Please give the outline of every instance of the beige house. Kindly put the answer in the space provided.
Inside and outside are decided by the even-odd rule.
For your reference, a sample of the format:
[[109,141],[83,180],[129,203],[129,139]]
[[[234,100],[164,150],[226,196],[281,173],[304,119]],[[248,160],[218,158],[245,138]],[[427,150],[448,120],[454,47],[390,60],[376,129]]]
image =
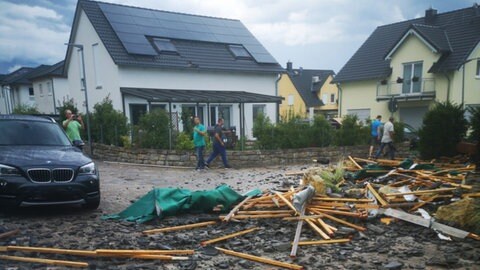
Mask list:
[[339,86],[340,114],[357,114],[360,119],[373,118],[379,114],[385,116],[393,115],[397,119],[417,128],[421,126],[423,115],[435,101],[450,101],[459,104],[463,103],[465,107],[480,106],[480,7],[475,5],[472,7],[439,14],[433,9],[426,10],[424,17],[378,27],[339,72],[333,81]]
[[331,83],[335,74],[333,70],[300,69],[293,69],[292,63],[288,61],[287,66],[286,73],[282,74],[278,86],[278,90],[279,96],[285,98],[280,105],[280,116],[284,119],[294,115],[306,118],[312,119],[315,114],[322,114],[327,118],[332,118],[337,116],[338,112],[338,89],[336,85]]

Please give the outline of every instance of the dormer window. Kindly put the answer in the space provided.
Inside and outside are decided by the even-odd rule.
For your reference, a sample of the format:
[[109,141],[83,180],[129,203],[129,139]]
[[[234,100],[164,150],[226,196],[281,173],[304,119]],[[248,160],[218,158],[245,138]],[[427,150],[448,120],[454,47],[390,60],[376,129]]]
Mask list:
[[153,38],[152,41],[156,48],[159,53],[163,53],[178,54],[178,52],[175,46],[171,41],[170,39],[157,38]]
[[230,51],[234,56],[235,58],[240,59],[250,59],[251,57],[251,56],[245,48],[241,45],[229,45],[228,47]]

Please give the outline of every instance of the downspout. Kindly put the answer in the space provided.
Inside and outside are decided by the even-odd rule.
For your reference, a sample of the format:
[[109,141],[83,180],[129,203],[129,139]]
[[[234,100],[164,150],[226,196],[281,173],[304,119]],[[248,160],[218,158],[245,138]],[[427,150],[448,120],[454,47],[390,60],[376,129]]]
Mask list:
[[342,89],[340,83],[336,83],[336,84],[338,88],[338,94],[339,92],[338,99],[338,117],[341,118],[342,116],[342,110],[341,106],[342,102]]
[[52,89],[53,103],[53,114],[56,114],[56,101],[55,92],[54,81],[52,77],[51,80]]
[[[278,84],[281,78],[281,74],[280,72],[277,76],[277,78],[275,82],[275,96],[278,96]],[[280,107],[280,103],[277,103],[276,110],[276,123],[280,122],[279,121],[279,113],[280,115],[279,109]]]
[[447,80],[447,99],[446,99],[448,103],[450,100],[450,85],[451,81],[447,73],[445,71],[443,74]]

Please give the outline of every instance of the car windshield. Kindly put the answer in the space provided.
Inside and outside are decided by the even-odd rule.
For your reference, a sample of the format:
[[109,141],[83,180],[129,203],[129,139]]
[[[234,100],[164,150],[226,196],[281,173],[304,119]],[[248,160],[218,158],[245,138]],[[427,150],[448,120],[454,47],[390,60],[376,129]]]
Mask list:
[[58,125],[52,122],[28,121],[4,120],[6,121],[0,121],[0,145],[34,145],[57,146],[67,146],[71,144],[68,138]]

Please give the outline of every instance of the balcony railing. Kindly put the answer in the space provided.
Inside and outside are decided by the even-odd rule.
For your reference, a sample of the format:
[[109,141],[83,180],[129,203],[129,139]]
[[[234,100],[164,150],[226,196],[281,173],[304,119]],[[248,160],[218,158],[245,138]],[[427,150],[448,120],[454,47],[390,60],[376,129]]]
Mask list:
[[394,81],[379,81],[377,84],[377,100],[387,100],[393,97],[398,100],[417,100],[434,99],[436,93],[435,78],[423,78],[417,80],[405,79],[400,82]]

